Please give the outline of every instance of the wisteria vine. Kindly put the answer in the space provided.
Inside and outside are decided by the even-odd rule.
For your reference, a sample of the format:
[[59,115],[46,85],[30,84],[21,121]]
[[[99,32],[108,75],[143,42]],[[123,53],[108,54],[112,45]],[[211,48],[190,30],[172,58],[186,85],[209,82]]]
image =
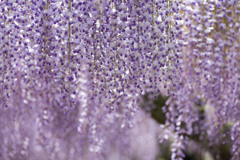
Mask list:
[[[0,127],[0,159],[6,160],[17,159],[54,159],[113,159],[111,153],[117,150],[121,156],[114,159],[131,159],[131,153],[132,146],[130,142],[132,130],[148,116],[142,113],[141,106],[144,102],[143,96],[147,95],[153,101],[160,93],[169,97],[163,109],[166,119],[163,129],[172,133],[174,138],[171,149],[172,155],[171,160],[180,160],[184,158],[185,149],[191,136],[196,135],[200,141],[206,138],[209,146],[224,143],[227,136],[231,137],[231,148],[232,160],[240,159],[240,26],[240,1],[236,0],[67,0],[0,0]],[[229,132],[222,132],[224,128],[230,126]],[[161,141],[167,137],[163,135],[159,137]],[[145,160],[154,158],[148,155]]]

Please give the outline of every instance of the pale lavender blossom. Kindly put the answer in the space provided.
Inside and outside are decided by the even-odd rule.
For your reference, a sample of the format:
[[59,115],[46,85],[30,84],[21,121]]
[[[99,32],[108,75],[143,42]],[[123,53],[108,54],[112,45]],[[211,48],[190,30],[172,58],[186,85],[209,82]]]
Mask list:
[[[0,159],[7,160],[15,159],[22,160],[27,159],[40,160],[91,159],[95,160],[136,158],[146,160],[154,159],[157,153],[154,140],[156,126],[140,108],[144,103],[143,96],[148,95],[151,101],[164,92],[169,98],[163,110],[166,117],[165,130],[159,136],[160,140],[168,139],[164,133],[171,133],[174,138],[171,146],[172,160],[179,160],[184,158],[185,150],[191,136],[198,135],[200,140],[207,139],[209,146],[222,143],[225,137],[231,135],[232,160],[240,159],[239,152],[240,82],[240,2],[236,0],[190,0],[186,1],[176,0],[63,0],[0,0],[0,149]],[[226,126],[231,126],[231,131],[222,134],[222,129]],[[146,138],[150,140],[152,144],[146,142]]]

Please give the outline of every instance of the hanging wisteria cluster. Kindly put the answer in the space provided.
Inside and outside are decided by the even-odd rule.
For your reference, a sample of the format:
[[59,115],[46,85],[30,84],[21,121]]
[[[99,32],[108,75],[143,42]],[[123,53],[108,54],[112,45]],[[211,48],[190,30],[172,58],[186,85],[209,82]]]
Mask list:
[[[7,160],[43,159],[60,160],[72,159],[95,160],[116,159],[125,160],[133,158],[132,152],[138,152],[130,142],[134,134],[142,131],[133,129],[140,125],[148,116],[142,113],[141,106],[144,100],[142,96],[147,95],[152,101],[160,94],[166,94],[169,98],[163,110],[166,116],[166,122],[163,128],[174,135],[171,151],[173,160],[180,160],[184,158],[184,153],[190,136],[197,135],[200,141],[206,138],[209,146],[216,144],[225,143],[226,137],[230,135],[232,160],[240,160],[240,1],[236,0],[68,0],[0,0],[0,127],[0,159]],[[113,158],[112,153],[118,151],[121,156]],[[148,155],[144,160],[153,160],[155,157]],[[231,128],[228,132],[222,132],[227,125]],[[163,135],[160,140],[167,138]]]

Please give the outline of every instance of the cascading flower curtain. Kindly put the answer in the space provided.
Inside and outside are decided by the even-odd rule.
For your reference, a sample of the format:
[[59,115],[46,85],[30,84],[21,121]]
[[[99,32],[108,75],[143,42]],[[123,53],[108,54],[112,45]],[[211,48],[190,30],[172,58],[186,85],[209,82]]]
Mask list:
[[[239,28],[240,22],[240,2],[235,0],[227,1],[171,0],[35,0],[0,0],[0,69],[1,75],[0,79],[1,135],[0,155],[1,159],[42,159],[107,159],[111,153],[114,146],[123,155],[118,159],[130,159],[129,152],[131,146],[129,142],[131,129],[136,125],[135,115],[141,112],[142,96],[147,95],[154,100],[160,93],[164,93],[170,97],[164,109],[167,120],[164,128],[174,133],[175,137],[172,147],[172,159],[183,159],[189,136],[198,135],[200,139],[207,138],[211,144],[222,143],[224,137],[221,133],[221,129],[226,125],[231,125],[232,151],[232,160],[240,158],[239,133],[238,128],[239,124],[240,72]],[[201,110],[213,113],[203,120]]]
[[[181,86],[168,101],[169,105],[166,112],[168,121],[167,124],[171,126],[173,131],[177,134],[176,142],[173,146],[173,153],[172,158],[181,159],[184,150],[188,141],[188,137],[192,135],[198,136],[199,140],[202,141],[207,138],[210,146],[226,142],[228,135],[222,131],[228,126],[235,126],[239,121],[239,84],[240,86],[239,74],[239,1],[197,1],[196,0],[183,2],[182,12],[183,30],[181,38],[182,40],[182,57],[183,62],[181,66],[181,71],[178,79]],[[240,156],[236,146],[239,140],[234,135],[232,138],[232,151],[233,159],[239,159]],[[205,110],[206,114],[201,113]]]

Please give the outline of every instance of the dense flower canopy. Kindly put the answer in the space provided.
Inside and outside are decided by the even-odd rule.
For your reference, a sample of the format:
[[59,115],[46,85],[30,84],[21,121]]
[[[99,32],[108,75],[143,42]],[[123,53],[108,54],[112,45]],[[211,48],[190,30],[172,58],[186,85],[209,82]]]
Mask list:
[[[6,160],[11,159],[109,159],[113,150],[118,150],[121,156],[117,159],[130,159],[132,147],[130,140],[135,128],[148,116],[142,113],[141,106],[144,102],[143,96],[147,95],[153,101],[160,93],[169,97],[163,111],[166,117],[166,121],[163,128],[173,133],[175,138],[172,147],[172,160],[179,160],[184,158],[184,151],[190,136],[197,135],[200,140],[207,139],[210,145],[224,143],[225,136],[231,136],[231,148],[232,160],[240,160],[240,1],[234,0],[105,0],[0,0],[0,127],[0,159]],[[226,126],[230,126],[229,133],[221,132]],[[159,136],[161,141],[167,136]],[[149,156],[146,160],[154,158]]]

